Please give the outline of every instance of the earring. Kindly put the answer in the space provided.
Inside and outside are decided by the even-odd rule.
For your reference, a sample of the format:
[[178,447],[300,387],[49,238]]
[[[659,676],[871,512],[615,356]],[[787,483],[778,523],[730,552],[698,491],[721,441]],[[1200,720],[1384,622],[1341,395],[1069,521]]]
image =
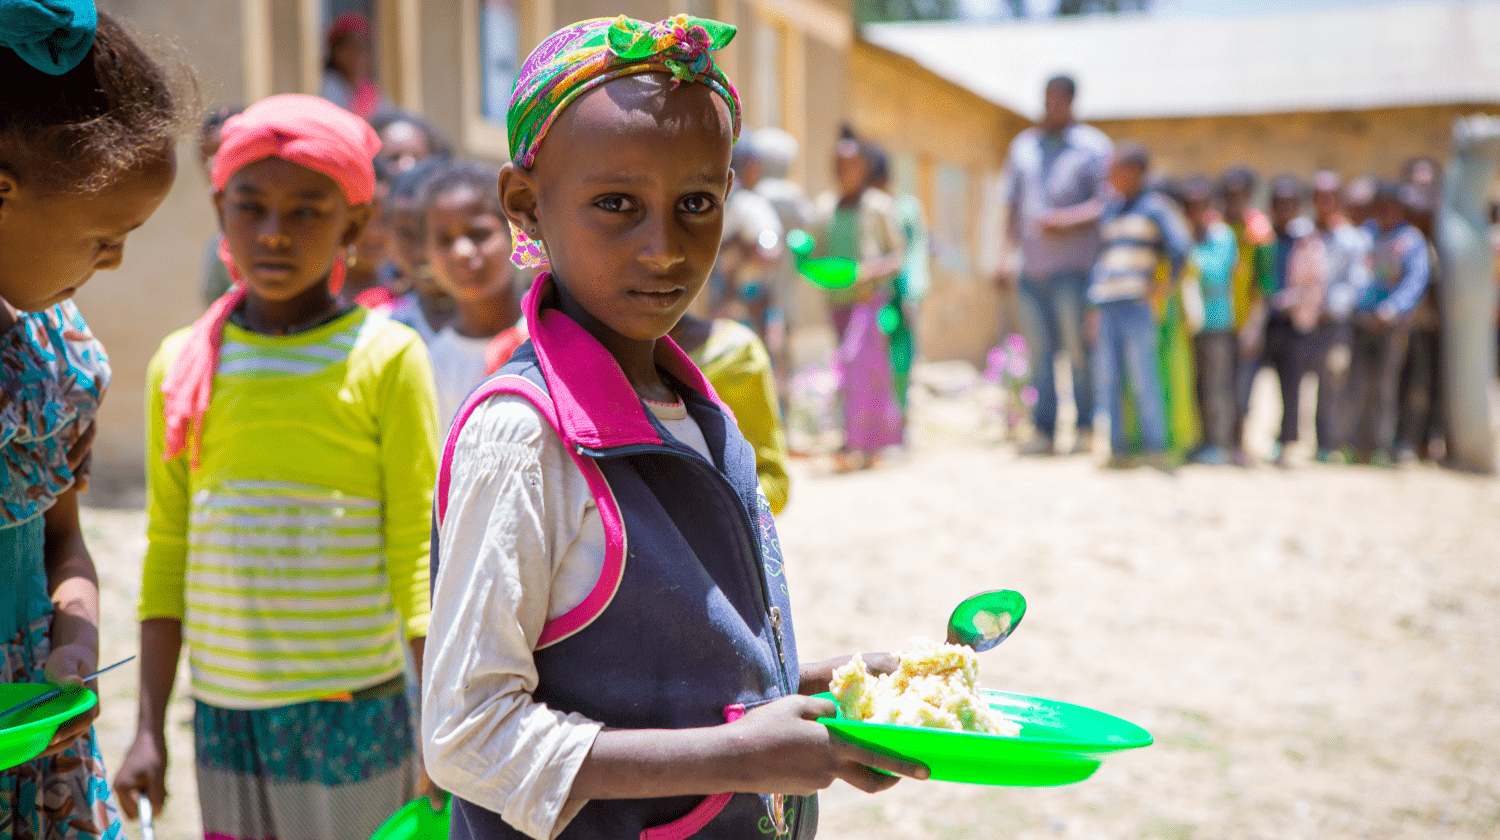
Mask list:
[[511,260],[515,266],[525,269],[545,269],[551,267],[545,245],[533,230],[530,237],[512,222],[509,224],[513,245]]
[[352,244],[346,246],[346,257],[345,262],[348,267],[353,267],[357,265],[357,248]]

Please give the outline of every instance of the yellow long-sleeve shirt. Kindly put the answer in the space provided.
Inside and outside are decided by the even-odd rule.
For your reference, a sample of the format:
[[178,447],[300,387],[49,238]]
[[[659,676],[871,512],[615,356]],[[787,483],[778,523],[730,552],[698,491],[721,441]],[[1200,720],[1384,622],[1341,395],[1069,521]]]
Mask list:
[[320,328],[287,337],[269,337],[226,325],[210,408],[203,424],[199,469],[190,469],[186,454],[164,461],[163,377],[187,339],[186,329],[167,337],[151,363],[148,376],[148,539],[139,616],[182,619],[195,697],[227,708],[264,708],[290,704],[375,685],[402,672],[402,637],[425,636],[428,622],[430,509],[437,450],[435,391],[425,348],[415,332],[360,307]]

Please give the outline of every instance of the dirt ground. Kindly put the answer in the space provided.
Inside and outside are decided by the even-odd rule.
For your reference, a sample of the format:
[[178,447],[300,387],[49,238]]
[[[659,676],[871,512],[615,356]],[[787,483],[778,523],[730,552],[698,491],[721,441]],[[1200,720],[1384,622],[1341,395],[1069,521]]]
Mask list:
[[[939,636],[952,605],[971,592],[998,587],[1018,588],[1030,601],[1026,620],[1004,645],[980,657],[985,685],[1087,705],[1136,721],[1155,735],[1155,746],[1110,758],[1089,781],[1056,789],[1011,789],[910,781],[872,797],[840,784],[823,796],[821,837],[836,840],[984,838],[1438,838],[1460,840],[1500,837],[1500,579],[1494,546],[1500,543],[1500,482],[1416,466],[1392,470],[1300,464],[1292,470],[1187,467],[1176,472],[1101,472],[1088,455],[1022,461],[985,426],[985,402],[963,394],[921,399],[913,451],[875,471],[835,477],[814,460],[794,464],[793,501],[780,521],[803,659],[902,646],[910,635]],[[105,588],[104,662],[135,652],[133,608],[144,541],[140,510],[89,509],[84,520]],[[180,697],[172,706],[172,801],[156,826],[160,840],[199,837],[191,761],[190,705]],[[104,708],[98,729],[107,765],[116,768],[133,732],[136,673],[130,666],[103,678]]]

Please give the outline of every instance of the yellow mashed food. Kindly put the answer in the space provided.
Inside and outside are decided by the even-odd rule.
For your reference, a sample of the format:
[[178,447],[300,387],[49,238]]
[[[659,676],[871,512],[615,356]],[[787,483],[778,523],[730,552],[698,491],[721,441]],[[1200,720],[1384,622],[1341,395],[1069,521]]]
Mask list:
[[979,695],[977,687],[977,659],[974,651],[966,646],[938,643],[924,639],[912,639],[915,649],[900,653],[900,664],[895,673],[875,676],[858,655],[832,674],[831,689],[843,718],[864,722],[947,729],[1010,736],[1019,735],[1021,725],[996,715]]

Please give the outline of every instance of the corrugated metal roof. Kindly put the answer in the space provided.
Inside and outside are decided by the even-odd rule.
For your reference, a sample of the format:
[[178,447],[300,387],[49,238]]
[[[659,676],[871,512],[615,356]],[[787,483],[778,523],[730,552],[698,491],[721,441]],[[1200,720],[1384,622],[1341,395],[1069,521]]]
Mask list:
[[1103,16],[1048,22],[980,24],[960,22],[872,24],[862,30],[864,40],[910,58],[931,71],[995,103],[1032,118],[1040,116],[1043,82],[1058,72],[1072,73],[1079,83],[1078,115],[1085,119],[1241,114],[1317,110],[1348,110],[1409,105],[1500,102],[1500,3],[1495,0],[1451,0],[1296,13],[1189,17]]

